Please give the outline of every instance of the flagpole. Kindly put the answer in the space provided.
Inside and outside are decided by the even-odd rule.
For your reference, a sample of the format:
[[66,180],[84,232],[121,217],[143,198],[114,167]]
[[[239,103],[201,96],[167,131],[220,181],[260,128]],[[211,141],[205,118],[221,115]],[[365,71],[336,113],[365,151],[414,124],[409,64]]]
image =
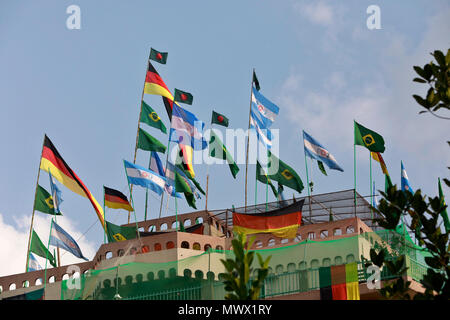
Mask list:
[[[208,201],[209,191],[209,170],[210,164],[207,164],[207,168],[206,183],[206,194],[205,207],[206,212],[207,210]],[[211,121],[210,128],[210,133],[212,130],[213,124]],[[209,158],[209,154],[208,152],[208,156]],[[208,147],[209,149],[209,144]],[[209,135],[211,136],[211,134]],[[210,138],[211,141],[211,137]]]
[[[57,193],[55,189],[55,197],[53,198],[53,192],[54,184],[52,179],[51,181],[51,185],[52,183],[51,190],[51,195],[53,199],[53,208],[55,222],[57,222],[56,215],[56,205],[58,205],[58,210],[59,208],[59,203],[57,197]],[[57,249],[57,266],[59,267],[61,266],[60,257],[60,251],[58,246]],[[52,169],[48,168],[50,177],[52,174],[51,175],[51,170]]]
[[103,186],[103,205],[104,219],[105,223],[104,230],[104,244],[106,244],[106,232],[107,234],[106,225],[106,218],[105,201],[105,186]]
[[[369,155],[370,171],[370,195],[371,203],[373,203],[373,197],[372,180],[372,159],[371,152],[369,149]],[[373,221],[373,211],[374,210],[370,209],[371,214],[371,218]]]
[[44,294],[45,296],[45,291],[47,280],[46,273],[47,275],[47,269],[48,257],[51,234],[53,225],[53,217],[51,221],[51,225],[50,229],[48,242],[46,255],[46,259],[44,275]]
[[[258,174],[256,171],[255,179],[255,208],[256,210],[257,200],[257,188],[258,182],[257,178]],[[259,168],[257,166],[256,170]]]
[[[130,198],[132,203],[132,207],[135,208],[134,202],[131,191],[131,187],[128,179],[128,175],[126,170],[125,161],[124,162],[124,168],[127,179],[127,183],[130,190]],[[139,231],[138,225],[136,217],[136,210],[133,211],[134,214],[136,227],[137,233],[138,238],[140,243],[141,243],[141,241]],[[106,226],[106,221],[105,224]]]
[[307,162],[306,153],[304,152],[305,165],[306,169],[307,184],[308,196],[309,201],[309,205],[310,221],[312,216],[311,205],[311,200],[310,185],[309,180],[308,167]]
[[[268,209],[268,186],[269,178],[267,175],[266,184],[266,206],[265,211],[269,210]],[[269,151],[266,145],[267,150],[267,154],[268,164],[269,162]]]
[[250,103],[249,110],[249,119],[247,137],[247,141],[246,160],[246,165],[245,184],[245,213],[247,210],[247,186],[248,168],[248,164],[249,146],[249,139],[250,133],[249,131],[250,127],[251,107],[252,99],[252,95],[253,83],[254,83],[253,79],[253,75],[255,71],[254,67],[253,69],[251,85]]
[[356,218],[356,146],[354,143],[354,212]]
[[[145,209],[145,214],[144,221],[148,220],[147,219],[147,215],[148,201],[148,188],[146,188],[146,192]],[[150,151],[149,163],[148,167],[150,170],[151,162],[151,153]]]
[[[164,170],[164,175],[167,168],[168,160],[170,152],[170,148],[171,128],[171,120],[170,122],[170,126],[169,130],[167,147],[166,164]],[[160,207],[159,218],[161,218],[162,208],[163,204],[163,200],[165,192],[164,191],[161,195],[161,200]],[[175,104],[175,102],[173,99],[173,104]],[[168,196],[168,200],[169,202],[169,198]],[[175,192],[176,194],[176,189]]]
[[[25,272],[28,272],[29,255],[29,251],[31,246],[31,237],[33,228],[35,209],[35,204],[37,192],[38,182],[39,184],[40,171],[40,167],[42,158],[44,143],[44,141],[43,142],[41,152],[41,154],[39,164],[37,177],[35,189],[35,194],[34,198],[32,215],[30,229],[28,241],[27,254],[26,263],[26,267]],[[45,140],[45,134],[44,136],[44,140]]]

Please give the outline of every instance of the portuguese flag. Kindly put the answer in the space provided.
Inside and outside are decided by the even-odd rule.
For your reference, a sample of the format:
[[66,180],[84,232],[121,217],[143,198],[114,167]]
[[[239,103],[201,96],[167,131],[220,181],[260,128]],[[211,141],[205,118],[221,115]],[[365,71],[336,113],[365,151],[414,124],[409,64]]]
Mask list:
[[149,60],[148,67],[148,68],[145,81],[144,89],[144,93],[149,94],[159,95],[167,98],[171,100],[174,100],[173,96],[170,92],[166,85],[156,70],[153,66]]
[[249,214],[243,213],[233,212],[233,231],[240,232],[245,234],[266,233],[271,233],[276,236],[282,238],[287,238],[291,239],[296,237],[298,228],[301,224],[302,214],[302,210],[304,199],[300,201],[296,202],[288,206],[271,211],[260,213]]
[[212,111],[212,117],[211,124],[215,123],[216,124],[223,126],[228,127],[229,123],[229,121],[227,117],[221,114],[214,111]]
[[377,133],[361,125],[354,121],[354,144],[363,146],[373,152],[379,152],[383,153],[385,150],[385,143],[383,137]]
[[166,146],[165,146],[158,140],[152,136],[144,130],[140,128],[139,129],[138,144],[138,148],[143,150],[150,151],[154,151],[158,152],[165,153],[166,149]]
[[164,125],[159,116],[150,106],[143,101],[142,100],[142,105],[140,121],[141,122],[158,129],[162,132],[166,134],[167,132],[165,125]]
[[43,213],[51,214],[52,215],[56,214],[57,215],[62,215],[61,212],[55,213],[54,210],[53,198],[52,197],[44,188],[39,185],[38,186],[36,191],[36,195],[34,205],[34,209]]
[[123,209],[127,211],[134,211],[127,198],[123,193],[117,190],[104,186],[105,206],[114,209]]
[[193,101],[193,95],[190,93],[177,89],[175,89],[174,100],[175,101],[190,105],[192,105]]
[[80,195],[89,199],[96,212],[99,219],[104,228],[104,214],[103,209],[81,180],[68,165],[61,156],[49,138],[45,135],[41,161],[40,165],[40,169],[49,172],[51,169],[51,174],[62,184],[72,191]]
[[360,300],[357,264],[356,262],[347,264],[327,267],[320,267],[319,270],[320,296],[321,300]]
[[157,62],[162,64],[166,64],[167,60],[168,54],[167,52],[160,52],[152,48],[151,49],[149,59],[150,59]]

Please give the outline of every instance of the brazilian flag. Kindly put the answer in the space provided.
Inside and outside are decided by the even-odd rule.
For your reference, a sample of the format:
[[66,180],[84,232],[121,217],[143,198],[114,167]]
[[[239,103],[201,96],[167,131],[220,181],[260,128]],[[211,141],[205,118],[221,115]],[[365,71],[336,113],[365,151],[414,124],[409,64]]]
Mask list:
[[116,225],[105,220],[108,240],[109,243],[127,240],[134,239],[137,237],[137,231],[136,227],[132,227],[120,226]]
[[363,146],[373,152],[378,152],[383,153],[385,150],[385,143],[383,137],[377,133],[361,125],[354,121],[354,144]]
[[295,190],[300,193],[304,188],[303,182],[295,170],[275,156],[269,151],[269,157],[268,170],[267,174],[270,179],[276,181],[280,184],[286,186]]
[[[38,186],[36,192],[35,202],[34,205],[34,209],[43,213],[45,213],[53,215],[55,214],[54,209],[54,205],[52,196],[45,189],[39,185]],[[60,211],[55,215],[62,215]]]
[[165,134],[167,133],[166,127],[165,126],[161,120],[158,114],[147,104],[143,101],[142,102],[142,108],[141,112],[140,121],[141,122],[148,124],[148,125],[158,129]]

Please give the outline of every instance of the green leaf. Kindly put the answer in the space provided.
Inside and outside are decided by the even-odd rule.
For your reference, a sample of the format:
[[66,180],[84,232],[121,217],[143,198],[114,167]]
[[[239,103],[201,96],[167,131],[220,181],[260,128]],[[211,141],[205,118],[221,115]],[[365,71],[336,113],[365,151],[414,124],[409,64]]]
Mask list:
[[423,99],[423,98],[417,95],[413,95],[413,97],[416,101],[418,103],[422,106],[427,109],[431,109],[430,108],[428,101]]
[[423,83],[427,83],[427,81],[426,81],[421,78],[414,78],[413,81],[416,82]]
[[441,67],[445,67],[446,65],[446,59],[444,55],[441,51],[437,50],[435,50],[433,55],[438,63]]

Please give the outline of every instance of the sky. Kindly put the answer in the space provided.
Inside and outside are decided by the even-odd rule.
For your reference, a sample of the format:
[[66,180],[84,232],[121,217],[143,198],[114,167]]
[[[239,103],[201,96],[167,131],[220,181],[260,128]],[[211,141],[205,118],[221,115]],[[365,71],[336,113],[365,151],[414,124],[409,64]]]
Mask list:
[[[227,116],[233,129],[247,129],[252,69],[256,70],[262,93],[281,109],[271,128],[279,129],[279,158],[297,171],[306,186],[306,176],[302,137],[304,129],[334,155],[344,172],[329,170],[326,177],[308,161],[315,194],[354,188],[353,147],[353,120],[383,135],[386,145],[383,156],[394,183],[400,184],[400,160],[404,163],[412,188],[431,196],[437,196],[437,178],[449,177],[450,149],[447,144],[450,123],[428,114],[418,114],[421,108],[412,98],[413,94],[425,95],[427,86],[413,82],[415,65],[422,66],[432,60],[430,52],[449,49],[450,9],[449,1],[369,1],[359,0],[333,1],[257,0],[239,1],[125,1],[5,0],[0,2],[0,141],[3,152],[0,165],[0,276],[24,272],[26,251],[43,138],[47,134],[65,160],[102,205],[103,185],[129,193],[122,160],[133,161],[140,103],[150,48],[169,53],[166,65],[153,63],[171,91],[177,88],[194,94],[194,105],[184,107],[206,123],[209,129],[212,109]],[[57,221],[78,243],[85,256],[91,259],[103,241],[102,227],[90,202],[60,185],[64,201],[61,206],[64,216]],[[245,164],[240,163],[238,176],[234,180],[227,165],[195,164],[196,178],[205,189],[209,172],[208,209],[221,209],[244,205]],[[356,146],[357,192],[369,196],[369,153],[364,147]],[[36,212],[33,226],[44,243],[48,240],[50,216]],[[133,195],[137,220],[144,220],[145,189],[134,186]],[[366,22],[370,15],[366,10],[372,3],[380,7],[381,29],[368,30]],[[146,94],[143,99],[159,114],[167,128],[169,121],[160,97]],[[72,4],[80,7],[80,29],[68,29],[66,23],[71,14],[65,11]],[[106,209],[106,219],[117,224],[127,223],[127,211]],[[147,218],[158,218],[160,197],[150,191]],[[248,204],[255,202],[255,165],[249,165],[248,186]],[[372,161],[372,175],[378,189],[384,189],[384,178],[377,163]],[[143,124],[142,128],[166,145],[167,136]],[[165,197],[162,216],[175,215],[175,204],[172,197],[167,210]],[[138,150],[136,164],[148,165],[148,152]],[[193,212],[183,199],[177,202],[177,213]],[[41,171],[38,183],[49,190],[48,173]],[[63,265],[82,261],[65,252],[62,257]],[[265,202],[265,188],[259,184],[257,202]],[[287,197],[306,195],[306,189],[300,194],[285,187]],[[197,209],[205,209],[205,197],[197,201]],[[450,199],[449,189],[444,186],[445,196]],[[242,156],[232,149],[234,157]],[[275,197],[269,193],[269,202]]]

